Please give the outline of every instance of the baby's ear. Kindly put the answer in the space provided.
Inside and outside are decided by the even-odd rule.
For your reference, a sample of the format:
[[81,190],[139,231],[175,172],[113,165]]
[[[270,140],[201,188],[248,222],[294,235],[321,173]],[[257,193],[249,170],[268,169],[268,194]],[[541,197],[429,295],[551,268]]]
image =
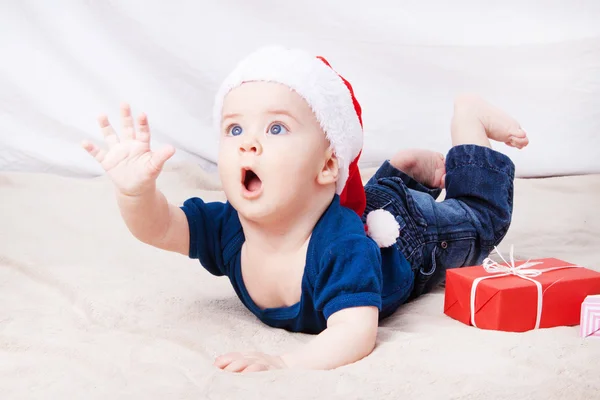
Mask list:
[[331,147],[329,147],[326,152],[325,157],[325,161],[321,170],[318,176],[318,182],[323,185],[326,185],[337,182],[339,174],[339,165],[337,157]]

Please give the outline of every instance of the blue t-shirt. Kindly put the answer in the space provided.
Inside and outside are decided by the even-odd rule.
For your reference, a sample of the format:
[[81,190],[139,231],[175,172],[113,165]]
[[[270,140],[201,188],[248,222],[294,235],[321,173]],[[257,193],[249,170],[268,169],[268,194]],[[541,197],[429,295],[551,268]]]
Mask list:
[[241,268],[241,251],[245,238],[237,212],[228,202],[205,202],[197,197],[186,200],[181,208],[186,214],[190,230],[190,257],[199,260],[203,267],[215,276],[227,276],[239,298],[248,309],[267,325],[296,332],[319,333],[325,329],[330,315],[345,308],[361,306],[376,306],[380,311],[380,319],[389,316],[407,299],[413,286],[414,276],[409,264],[397,247],[380,249],[374,241],[365,234],[363,223],[355,212],[341,205],[337,194],[315,226],[308,244],[305,267],[302,282],[300,301],[292,306],[262,309],[254,303],[243,282]]

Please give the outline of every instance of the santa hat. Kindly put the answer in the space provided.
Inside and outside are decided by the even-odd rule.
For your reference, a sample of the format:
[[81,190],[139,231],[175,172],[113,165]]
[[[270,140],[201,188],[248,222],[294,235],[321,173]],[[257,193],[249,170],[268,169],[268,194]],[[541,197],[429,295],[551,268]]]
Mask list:
[[[224,97],[234,88],[248,81],[266,81],[284,84],[299,94],[310,106],[327,137],[338,160],[339,168],[339,175],[336,187],[342,205],[353,210],[362,218],[366,205],[366,199],[363,185],[358,166],[363,144],[363,134],[361,108],[355,97],[351,84],[337,73],[323,57],[315,57],[301,50],[278,47],[267,47],[258,50],[247,57],[235,68],[225,80],[217,93],[214,112],[215,122],[220,125]],[[391,213],[383,210],[375,210],[367,215],[365,228],[369,236],[375,240],[380,247],[388,247],[395,243],[399,233],[399,225]]]

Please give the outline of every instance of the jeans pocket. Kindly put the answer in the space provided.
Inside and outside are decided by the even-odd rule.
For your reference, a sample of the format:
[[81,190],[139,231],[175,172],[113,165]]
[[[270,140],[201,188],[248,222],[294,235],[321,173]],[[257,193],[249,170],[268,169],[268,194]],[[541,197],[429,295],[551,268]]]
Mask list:
[[473,259],[476,238],[473,236],[469,236],[464,238],[449,240],[442,240],[436,245],[433,258],[437,268],[444,270],[468,266]]
[[435,287],[445,282],[446,270],[469,265],[473,258],[476,240],[474,236],[469,236],[464,238],[449,240],[441,240],[437,242],[426,245],[424,251],[423,264],[416,273],[414,289],[411,297],[417,297],[430,291]]

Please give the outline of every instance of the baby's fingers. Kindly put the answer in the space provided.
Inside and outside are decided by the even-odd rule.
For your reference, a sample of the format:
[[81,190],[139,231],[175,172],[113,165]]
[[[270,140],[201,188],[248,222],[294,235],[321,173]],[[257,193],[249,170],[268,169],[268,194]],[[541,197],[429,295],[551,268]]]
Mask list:
[[149,160],[150,168],[155,172],[161,171],[166,161],[173,156],[175,152],[175,148],[172,146],[166,146],[154,152]]
[[123,139],[127,140],[131,140],[135,139],[135,129],[131,112],[131,109],[128,103],[123,103],[121,106],[121,111],[122,129]]
[[224,371],[231,372],[240,372],[244,370],[249,366],[250,362],[249,360],[242,358],[234,360],[229,364],[226,367],[222,368]]
[[246,373],[255,372],[259,372],[266,371],[269,369],[266,365],[262,364],[254,363],[255,364],[251,364],[243,370],[240,372]]
[[145,114],[141,114],[138,118],[138,122],[139,128],[136,137],[137,140],[146,143],[150,143],[150,132],[148,120],[147,116]]
[[106,142],[109,147],[109,149],[119,143],[119,139],[116,133],[110,124],[106,115],[102,115],[98,117],[98,122],[101,129]]
[[239,357],[234,353],[230,353],[228,354],[222,355],[216,358],[213,364],[215,366],[218,368],[222,369],[224,368],[231,363],[236,359]]
[[100,163],[103,161],[106,155],[106,152],[91,142],[85,141],[83,142],[82,143],[82,147],[93,157]]

